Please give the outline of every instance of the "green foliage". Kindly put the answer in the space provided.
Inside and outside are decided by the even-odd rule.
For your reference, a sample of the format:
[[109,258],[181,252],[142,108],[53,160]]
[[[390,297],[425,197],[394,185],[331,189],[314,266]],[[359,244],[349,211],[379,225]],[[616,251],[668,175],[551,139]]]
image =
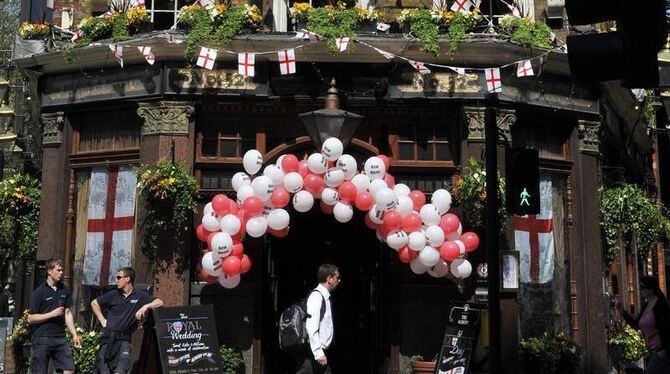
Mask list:
[[[464,220],[463,227],[469,227],[474,230],[485,228],[485,207],[487,199],[486,190],[486,172],[482,163],[474,158],[469,158],[470,167],[463,170],[461,174],[454,177],[453,192],[454,201],[463,211]],[[507,214],[505,206],[505,179],[498,173],[498,192],[499,204],[498,213],[500,229],[500,235],[504,234]]]
[[233,348],[225,345],[221,345],[219,349],[219,355],[221,359],[222,363],[222,374],[238,374],[243,372],[244,366],[244,361],[241,352],[240,352]]
[[41,194],[39,181],[28,174],[17,173],[0,181],[0,224],[6,236],[8,232],[12,245],[8,246],[6,254],[17,260],[29,261],[34,259],[37,244],[39,223],[40,199]]
[[328,50],[332,53],[337,52],[336,43],[336,39],[340,37],[348,37],[353,39],[355,36],[356,26],[358,22],[358,13],[355,8],[345,9],[341,6],[333,7],[331,6],[317,8],[312,8],[307,11],[307,29],[321,36],[325,39]]
[[198,48],[212,38],[214,25],[206,9],[202,7],[194,7],[192,10],[189,6],[190,10],[186,11],[182,10],[182,13],[180,13],[179,22],[191,28],[188,36],[186,40],[186,60],[193,64],[196,61],[197,57]]
[[145,218],[142,245],[142,252],[151,260],[156,260],[158,255],[160,242],[166,238],[174,238],[177,247],[183,245],[185,235],[188,230],[189,224],[193,214],[196,210],[196,182],[193,176],[188,173],[181,167],[167,160],[162,160],[152,165],[143,165],[139,171],[138,187],[142,196],[145,201],[147,210]]
[[[81,342],[81,348],[72,348],[73,359],[75,364],[75,373],[91,373],[96,362],[96,358],[100,348],[99,341],[102,332],[94,330],[90,330],[77,326],[76,330]],[[71,335],[66,329],[66,336],[71,347],[75,347]]]
[[454,15],[449,17],[448,25],[449,23],[448,31],[450,47],[449,53],[455,53],[461,41],[465,35],[473,31],[478,22],[481,18],[477,13],[469,12],[450,12],[447,14]]
[[608,331],[608,343],[614,348],[619,351],[623,360],[628,361],[637,361],[646,356],[647,351],[644,339],[640,332],[627,325],[623,326],[619,325],[612,330]]
[[533,337],[521,341],[521,356],[527,366],[537,371],[538,374],[565,373],[571,373],[576,372],[580,362],[582,352],[581,347],[566,336],[563,332],[551,333],[545,332],[541,337]]
[[543,21],[533,21],[527,18],[524,18],[508,15],[501,18],[499,23],[502,28],[502,30],[511,36],[511,41],[528,47],[537,47],[549,49],[552,47],[551,42],[551,30]]
[[113,26],[110,18],[88,17],[83,20],[79,25],[79,30],[81,37],[77,44],[82,45],[87,45],[94,41],[109,38],[112,32]]
[[414,9],[406,12],[404,17],[399,20],[399,22],[406,22],[410,24],[410,29],[422,43],[421,50],[437,55],[440,50],[440,46],[438,42],[439,27],[442,23],[441,18],[434,16],[431,10],[427,9]]
[[620,184],[613,187],[599,189],[601,225],[603,229],[605,238],[605,248],[606,270],[617,255],[619,242],[626,247],[635,243],[638,254],[641,258],[646,258],[650,249],[659,241],[670,238],[670,216],[667,209],[658,205],[651,199],[637,186],[629,184]]
[[[14,34],[19,26],[21,1],[19,0],[2,0],[0,3],[0,50],[11,50],[14,40]],[[4,63],[6,61],[0,61],[0,63]],[[2,56],[3,60],[6,56]]]
[[142,24],[149,22],[149,16],[145,9],[135,9],[122,12],[118,12],[106,17],[87,17],[82,20],[78,26],[81,37],[77,42],[77,46],[85,46],[94,41],[111,38],[115,42],[127,40],[134,34],[138,32]]
[[656,109],[654,105],[654,94],[653,90],[646,90],[642,102],[641,111],[641,115],[648,127],[654,127],[656,122],[655,116],[656,112]]
[[29,313],[29,309],[26,309],[14,327],[14,329],[8,340],[11,346],[15,367],[15,372],[18,374],[29,373],[30,357],[25,355],[24,352],[23,347],[29,343],[31,338],[31,331],[27,319]]

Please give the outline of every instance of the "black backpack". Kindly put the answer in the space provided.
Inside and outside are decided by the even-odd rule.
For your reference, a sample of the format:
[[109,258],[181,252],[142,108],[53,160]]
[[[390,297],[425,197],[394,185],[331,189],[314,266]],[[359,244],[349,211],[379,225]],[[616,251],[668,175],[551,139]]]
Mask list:
[[325,314],[325,299],[321,293],[314,288],[307,297],[288,307],[281,313],[279,321],[279,340],[280,348],[286,351],[293,352],[298,352],[309,345],[309,337],[306,328],[306,322],[307,318],[311,317],[307,312],[307,300],[312,292],[317,292],[322,298],[322,302],[320,312],[320,322]]

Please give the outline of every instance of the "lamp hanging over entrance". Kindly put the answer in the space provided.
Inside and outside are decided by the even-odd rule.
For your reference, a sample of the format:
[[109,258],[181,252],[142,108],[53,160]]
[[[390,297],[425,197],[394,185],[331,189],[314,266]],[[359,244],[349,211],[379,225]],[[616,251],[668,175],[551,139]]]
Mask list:
[[327,138],[334,137],[339,138],[345,148],[353,137],[360,123],[364,117],[360,115],[339,109],[339,102],[338,91],[335,87],[335,80],[333,79],[330,84],[325,102],[324,109],[317,110],[300,114],[299,115],[316,149],[320,150],[323,143]]

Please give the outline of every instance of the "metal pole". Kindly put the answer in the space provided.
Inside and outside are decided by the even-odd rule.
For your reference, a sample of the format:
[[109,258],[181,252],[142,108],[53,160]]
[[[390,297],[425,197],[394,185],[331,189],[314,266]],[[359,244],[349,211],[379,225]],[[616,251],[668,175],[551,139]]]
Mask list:
[[486,181],[486,242],[488,274],[489,333],[490,359],[490,374],[502,373],[500,349],[501,345],[500,314],[500,298],[499,285],[500,281],[499,256],[499,222],[498,211],[499,201],[497,193],[498,188],[497,147],[497,131],[496,112],[497,94],[488,94],[486,98],[485,123],[485,159]]

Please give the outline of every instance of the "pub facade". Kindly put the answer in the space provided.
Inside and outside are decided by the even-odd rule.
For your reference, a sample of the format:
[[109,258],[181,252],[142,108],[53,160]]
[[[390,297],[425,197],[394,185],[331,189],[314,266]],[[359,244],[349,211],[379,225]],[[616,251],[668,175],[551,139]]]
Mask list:
[[[79,321],[90,318],[90,300],[109,284],[102,270],[120,258],[87,258],[87,239],[96,210],[90,192],[100,173],[117,176],[162,159],[172,159],[190,171],[197,181],[201,210],[194,216],[193,230],[200,220],[203,205],[219,192],[234,198],[231,176],[242,169],[242,155],[252,148],[262,153],[264,165],[275,163],[280,155],[291,153],[301,159],[317,151],[298,115],[321,108],[332,79],[339,92],[340,108],[364,117],[345,151],[360,162],[376,154],[388,154],[395,181],[429,193],[439,188],[453,189],[453,178],[471,166],[469,160],[484,158],[484,118],[487,81],[482,71],[436,69],[423,75],[402,59],[388,59],[368,45],[411,60],[480,70],[543,55],[534,76],[518,77],[514,72],[501,74],[502,89],[496,103],[500,167],[504,165],[505,147],[523,147],[540,151],[540,174],[550,196],[554,255],[535,265],[543,276],[520,282],[518,289],[501,293],[502,355],[506,371],[518,367],[519,340],[560,329],[583,348],[582,372],[606,372],[609,365],[605,330],[606,314],[598,201],[601,113],[599,88],[571,82],[566,53],[524,48],[496,35],[475,35],[461,43],[457,54],[435,56],[420,49],[420,43],[395,34],[359,35],[354,49],[334,55],[321,43],[305,43],[292,33],[254,34],[236,38],[225,47],[232,51],[271,51],[296,47],[296,74],[281,75],[276,53],[256,57],[255,77],[240,76],[236,54],[219,54],[211,71],[184,62],[184,44],[169,42],[165,31],[153,31],[128,40],[122,68],[104,43],[77,49],[68,64],[61,50],[16,58],[15,64],[32,78],[35,107],[42,126],[42,204],[37,261],[55,256],[65,258],[65,281],[73,287]],[[125,226],[111,220],[99,235],[129,232],[127,254],[138,275],[136,283],[150,285],[167,306],[210,304],[214,310],[220,342],[243,352],[247,373],[280,373],[291,364],[277,342],[277,318],[284,308],[304,296],[316,283],[316,269],[322,261],[339,265],[343,283],[333,296],[335,328],[334,368],[341,373],[407,373],[412,356],[431,360],[439,351],[451,303],[455,300],[486,303],[487,270],[484,245],[469,258],[474,267],[471,277],[461,281],[416,274],[398,260],[396,252],[378,240],[358,213],[351,222],[342,225],[316,207],[306,213],[291,212],[291,232],[285,237],[244,238],[243,244],[254,265],[234,290],[200,281],[198,266],[203,247],[193,233],[182,247],[163,239],[159,255],[150,261],[141,251],[143,208],[140,196],[116,195],[117,201],[131,201],[133,221]],[[484,325],[471,365],[476,371],[485,369],[489,333]],[[500,250],[515,251],[514,220],[510,218]],[[157,61],[150,66],[136,47],[149,45]],[[170,30],[169,36],[184,40],[185,34]],[[534,227],[528,235],[539,235],[542,231]],[[534,260],[521,254],[521,262]]]

